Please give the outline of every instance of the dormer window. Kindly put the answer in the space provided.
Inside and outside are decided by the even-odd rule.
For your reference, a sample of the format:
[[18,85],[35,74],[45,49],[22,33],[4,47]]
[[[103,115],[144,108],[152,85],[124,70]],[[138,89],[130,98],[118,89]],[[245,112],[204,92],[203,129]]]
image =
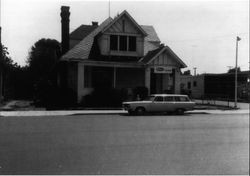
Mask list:
[[136,50],[136,37],[134,36],[118,35],[110,35],[110,50],[115,51],[126,51],[135,52]]
[[110,50],[118,50],[118,36],[116,35],[111,35],[110,38]]
[[127,36],[118,36],[120,37],[119,44],[119,50],[122,51],[127,51],[127,42],[128,44],[127,40]]
[[129,51],[136,51],[136,37],[134,36],[129,36]]

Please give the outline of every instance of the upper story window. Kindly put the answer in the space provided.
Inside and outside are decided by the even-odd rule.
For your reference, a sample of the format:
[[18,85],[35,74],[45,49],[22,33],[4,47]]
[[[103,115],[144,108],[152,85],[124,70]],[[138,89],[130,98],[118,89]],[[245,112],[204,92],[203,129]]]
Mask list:
[[119,44],[120,48],[119,46],[119,50],[123,51],[127,51],[127,36],[118,36],[120,37]]
[[115,35],[110,35],[110,50],[117,51],[132,51],[132,52],[136,51],[136,38],[135,36]]
[[110,38],[110,50],[118,50],[118,36],[116,35],[111,35]]
[[129,51],[136,51],[136,37],[134,36],[129,36]]

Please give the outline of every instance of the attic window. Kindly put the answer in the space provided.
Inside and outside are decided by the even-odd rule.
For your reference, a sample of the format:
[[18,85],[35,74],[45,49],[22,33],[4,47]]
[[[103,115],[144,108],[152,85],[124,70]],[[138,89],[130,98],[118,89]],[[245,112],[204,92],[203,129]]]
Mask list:
[[118,48],[122,51],[127,51],[127,36],[120,36],[119,45],[120,47]]
[[129,36],[129,51],[136,51],[136,37],[134,36]]
[[135,52],[136,50],[136,37],[134,36],[118,35],[110,35],[110,50],[117,51],[126,51]]
[[116,35],[111,35],[110,38],[110,50],[118,50],[118,36]]

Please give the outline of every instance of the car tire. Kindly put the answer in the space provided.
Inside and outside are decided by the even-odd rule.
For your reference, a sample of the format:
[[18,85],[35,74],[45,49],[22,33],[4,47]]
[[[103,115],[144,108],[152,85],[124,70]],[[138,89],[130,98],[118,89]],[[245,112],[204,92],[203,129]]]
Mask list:
[[136,108],[135,112],[136,112],[137,115],[144,115],[146,111],[144,107],[140,107]]
[[134,111],[130,110],[128,110],[128,115],[134,115]]
[[176,109],[176,114],[181,115],[185,114],[184,113],[184,109]]

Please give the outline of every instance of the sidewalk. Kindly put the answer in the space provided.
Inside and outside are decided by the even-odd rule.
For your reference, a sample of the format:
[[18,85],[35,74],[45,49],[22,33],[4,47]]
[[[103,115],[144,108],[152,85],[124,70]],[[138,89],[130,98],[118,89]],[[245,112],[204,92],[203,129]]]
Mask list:
[[[57,116],[76,115],[93,115],[100,114],[98,115],[111,114],[127,114],[127,111],[121,110],[70,110],[68,111],[62,110],[60,111],[4,111],[0,112],[0,116],[6,116],[4,117],[11,116],[53,116]],[[249,110],[247,109],[240,109],[236,110],[198,110],[188,111],[185,113],[190,114],[249,114]]]
[[[64,110],[46,111],[46,110],[42,108],[39,109],[32,106],[31,107],[31,102],[27,101],[14,100],[7,103],[4,106],[0,107],[0,116],[5,116],[3,117],[12,116],[56,116],[77,115],[91,115],[98,114],[125,114],[128,112],[121,109],[105,110],[90,109],[88,110]],[[238,103],[239,107],[242,107],[239,109],[232,109],[225,107],[221,106],[221,107],[214,106],[198,105],[195,110],[186,112],[188,114],[200,114],[204,113],[209,114],[249,114],[249,104],[245,103]]]
[[[201,100],[195,99],[194,101],[199,104],[204,105],[209,105],[207,104],[213,105],[226,106],[224,107],[228,106],[226,107],[232,107],[233,109],[234,105],[234,102],[230,101],[229,102],[227,101],[211,100]],[[244,103],[238,102],[237,105],[238,108],[241,109],[249,109],[249,103]]]

